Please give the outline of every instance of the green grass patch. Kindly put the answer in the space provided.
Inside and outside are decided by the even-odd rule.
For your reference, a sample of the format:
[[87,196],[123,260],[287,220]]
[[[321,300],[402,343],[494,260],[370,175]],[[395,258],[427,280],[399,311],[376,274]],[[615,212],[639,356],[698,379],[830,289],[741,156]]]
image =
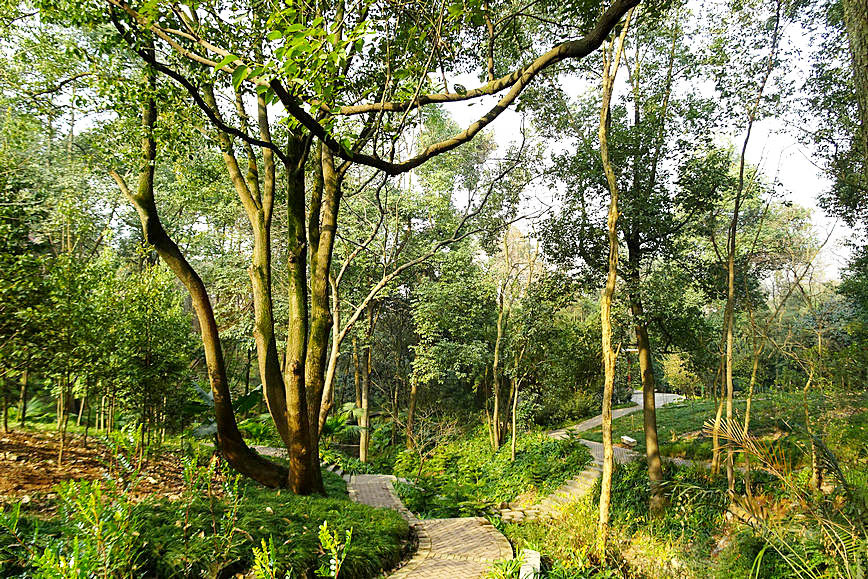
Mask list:
[[[814,394],[808,400],[814,431],[823,437],[836,455],[846,461],[864,461],[868,456],[868,394],[860,393],[844,396],[824,397]],[[800,392],[763,393],[753,400],[751,414],[750,434],[766,440],[772,447],[778,448],[794,467],[800,466],[804,458],[802,447],[806,439],[802,398]],[[712,400],[686,400],[657,409],[658,438],[662,455],[695,460],[710,460],[713,452],[712,440],[702,432],[705,422],[715,418],[716,406]],[[616,442],[625,434],[638,441],[635,451],[645,453],[643,417],[641,412],[619,417],[613,421],[613,437]],[[744,399],[736,399],[733,405],[735,421],[743,422],[746,403]],[[580,434],[585,439],[602,442],[602,435],[599,427]]]
[[340,577],[363,579],[378,575],[382,570],[392,568],[403,558],[408,536],[408,525],[397,512],[349,502],[344,481],[334,473],[322,473],[329,496],[300,496],[263,487],[255,483],[198,467],[189,487],[180,500],[148,500],[135,504],[119,484],[108,482],[65,483],[59,490],[56,515],[26,514],[19,518],[7,510],[0,515],[0,576],[60,577],[55,571],[69,567],[67,576],[215,577],[247,572],[254,565],[254,549],[268,543],[276,576],[309,577],[326,558],[317,532],[324,521],[343,538],[347,529],[352,529],[352,540],[347,549]]
[[407,507],[423,516],[438,517],[485,515],[491,512],[502,502],[509,502],[522,493],[534,491],[544,495],[550,493],[567,480],[580,473],[591,460],[590,451],[576,439],[554,440],[540,432],[522,434],[517,441],[516,461],[512,462],[509,443],[493,453],[485,428],[480,428],[467,437],[442,445],[435,450],[433,455],[420,465],[418,455],[408,452],[401,454],[395,466],[395,475],[412,480],[410,484],[397,484],[398,492]]
[[[697,460],[709,460],[712,455],[712,440],[702,433],[705,422],[715,418],[716,406],[712,400],[688,400],[667,405],[656,410],[660,451],[663,456],[676,457]],[[638,443],[634,450],[640,453],[645,453],[645,442],[642,411],[616,418],[613,422],[613,438],[617,443],[623,435],[633,437]],[[752,426],[751,431],[755,434],[772,431],[777,427],[787,428],[785,421],[772,418],[777,406],[768,398],[753,401],[752,408]],[[580,434],[583,438],[602,443],[602,430],[598,427]],[[742,421],[745,407],[745,400],[735,400],[734,405],[734,413],[736,420]]]

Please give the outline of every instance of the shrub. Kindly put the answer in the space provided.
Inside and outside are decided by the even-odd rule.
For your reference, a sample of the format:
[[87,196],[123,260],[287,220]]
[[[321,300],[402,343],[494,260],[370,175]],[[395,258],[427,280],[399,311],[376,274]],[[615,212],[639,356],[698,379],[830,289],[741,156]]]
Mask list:
[[516,461],[511,461],[509,444],[504,445],[496,452],[492,452],[486,429],[480,428],[471,436],[442,445],[436,449],[430,459],[420,464],[418,455],[408,452],[400,454],[395,465],[395,474],[412,480],[412,484],[398,484],[398,491],[408,508],[425,516],[441,517],[490,513],[499,503],[513,500],[517,495],[533,490],[547,494],[580,472],[591,460],[589,450],[576,439],[555,440],[542,433],[529,433],[520,436],[517,442]]
[[[611,517],[619,522],[628,533],[642,529],[656,536],[687,540],[695,546],[704,548],[710,545],[716,532],[724,522],[724,515],[729,502],[726,477],[712,477],[703,467],[686,467],[664,462],[665,492],[669,502],[662,517],[650,519],[648,515],[650,490],[647,468],[643,461],[634,461],[623,465],[617,465],[613,473],[612,490]],[[599,483],[595,486],[594,501],[599,500]]]
[[401,558],[408,533],[407,525],[397,512],[348,502],[343,479],[333,473],[323,472],[324,483],[332,498],[317,496],[303,497],[263,487],[233,475],[215,459],[203,468],[194,457],[186,458],[184,471],[185,489],[180,500],[153,499],[132,503],[130,489],[111,482],[68,482],[59,489],[58,516],[44,523],[31,516],[20,516],[20,509],[0,513],[0,575],[44,578],[67,577],[196,577],[243,572],[254,567],[255,548],[260,548],[266,540],[270,546],[269,557],[275,577],[308,575],[320,566],[321,546],[316,532],[322,521],[343,536],[353,528],[353,544],[343,546],[341,578],[367,578],[394,566]]

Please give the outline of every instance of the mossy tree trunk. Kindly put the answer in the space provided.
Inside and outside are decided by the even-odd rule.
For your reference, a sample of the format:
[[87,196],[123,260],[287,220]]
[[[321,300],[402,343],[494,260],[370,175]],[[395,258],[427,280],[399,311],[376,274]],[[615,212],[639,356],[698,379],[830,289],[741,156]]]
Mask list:
[[602,351],[604,366],[604,385],[602,407],[603,469],[599,507],[598,541],[597,550],[600,561],[605,560],[609,527],[609,513],[611,498],[612,475],[614,466],[614,452],[612,438],[612,401],[614,386],[616,353],[612,346],[611,309],[616,285],[618,261],[618,198],[619,190],[614,170],[609,158],[608,143],[608,131],[610,120],[610,106],[613,87],[633,9],[627,12],[616,46],[615,41],[609,41],[603,44],[603,79],[599,134],[601,158],[611,197],[607,220],[609,250],[607,279],[601,300],[601,331]]
[[[140,217],[145,240],[154,246],[160,256],[188,290],[199,322],[218,430],[217,437],[221,452],[233,467],[243,474],[267,486],[282,487],[287,485],[289,474],[286,468],[272,463],[254,452],[245,444],[237,425],[232,406],[224,359],[213,309],[204,284],[199,276],[183,255],[178,247],[165,231],[160,221],[154,198],[154,178],[156,159],[156,141],[153,133],[157,118],[157,108],[153,97],[149,96],[142,109],[142,164],[138,176],[138,185],[135,191],[130,189],[123,178],[116,171],[111,173],[119,187],[134,205]],[[148,77],[148,88],[151,93],[156,90],[156,82],[152,72]]]

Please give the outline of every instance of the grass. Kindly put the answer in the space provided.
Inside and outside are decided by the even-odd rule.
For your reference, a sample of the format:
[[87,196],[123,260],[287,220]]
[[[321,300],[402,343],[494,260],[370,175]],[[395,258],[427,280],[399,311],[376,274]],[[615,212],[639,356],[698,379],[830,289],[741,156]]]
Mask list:
[[[702,431],[705,421],[714,419],[716,410],[714,402],[710,400],[689,400],[667,405],[657,410],[658,437],[661,454],[665,456],[702,460],[710,459],[712,454],[711,439],[703,435]],[[638,443],[634,450],[640,453],[645,453],[645,441],[642,412],[636,412],[613,420],[613,437],[616,442],[624,435],[633,437]],[[770,400],[758,399],[752,405],[753,426],[752,431],[756,432],[767,429],[763,419],[774,407]],[[580,434],[584,439],[602,442],[602,430],[598,427]],[[743,420],[745,400],[735,400],[734,405],[734,413],[737,420]]]
[[[868,402],[868,393],[823,397],[814,394],[809,400],[810,410],[815,430],[823,431],[834,451],[847,458],[868,457],[868,413],[864,410]],[[657,409],[658,438],[662,455],[697,460],[710,460],[713,451],[711,438],[701,433],[705,422],[715,418],[716,406],[712,400],[686,400]],[[804,418],[800,392],[784,392],[773,394],[763,394],[755,398],[752,405],[751,434],[771,441],[782,448],[788,457],[794,459],[800,454],[796,447],[804,436]],[[613,420],[613,437],[617,442],[623,434],[634,438],[638,443],[634,450],[644,454],[645,446],[642,412],[637,412]],[[734,403],[734,416],[737,421],[743,422],[746,401],[738,398]],[[602,435],[599,427],[580,434],[585,439],[602,442]]]
[[[665,465],[669,501],[662,516],[653,519],[648,517],[648,501],[650,493],[645,465],[640,461],[616,467],[613,476],[610,539],[606,562],[602,565],[596,555],[599,489],[599,482],[590,495],[565,506],[556,520],[499,524],[499,528],[508,538],[517,552],[526,549],[536,550],[543,556],[543,579],[597,579],[616,577],[698,577],[722,576],[710,556],[710,551],[725,527],[725,515],[728,502],[725,477],[710,477],[705,469],[687,468],[669,464]],[[748,577],[746,573],[731,576]],[[733,545],[733,549],[741,549],[741,545]],[[728,565],[724,571],[734,568]]]
[[410,453],[401,454],[395,466],[395,475],[410,479],[413,484],[397,484],[398,492],[407,507],[423,516],[444,517],[489,514],[501,503],[508,502],[525,493],[548,494],[584,469],[591,460],[590,451],[576,439],[555,440],[540,432],[526,433],[517,440],[516,462],[511,460],[509,443],[493,453],[485,428],[479,428],[469,435],[440,446],[431,458],[422,464],[421,477],[418,457]]
[[[341,536],[348,528],[353,528],[353,537],[342,572],[345,577],[367,578],[376,575],[380,570],[394,567],[401,559],[408,532],[407,524],[396,512],[353,503],[347,500],[345,482],[335,474],[323,472],[324,480],[330,497],[303,497],[267,489],[251,483],[245,484],[242,490],[244,495],[235,526],[245,531],[224,558],[229,562],[240,562],[239,568],[249,568],[253,547],[270,538],[274,540],[275,558],[284,572],[290,569],[301,577],[317,567],[321,551],[317,533],[320,524],[324,521]],[[142,511],[149,537],[148,558],[156,563],[154,570],[158,576],[171,577],[182,575],[191,565],[191,557],[186,553],[193,552],[192,561],[207,560],[208,554],[214,552],[208,543],[188,539],[203,534],[208,535],[214,526],[210,506],[203,501],[194,504],[188,519],[189,528],[185,534],[177,524],[178,506],[164,502],[154,503]],[[225,505],[219,513],[225,515]],[[199,554],[198,547],[205,549]]]
[[[0,576],[55,576],[45,570],[55,563],[76,560],[75,576],[131,576],[176,577],[228,576],[249,571],[254,563],[254,548],[270,543],[276,576],[309,577],[325,559],[317,532],[324,521],[343,538],[346,530],[352,528],[352,541],[347,549],[341,577],[361,579],[376,576],[383,570],[393,568],[404,556],[408,537],[408,525],[397,512],[354,503],[348,499],[345,481],[337,475],[324,470],[323,477],[328,496],[298,496],[288,492],[268,489],[250,481],[238,479],[229,472],[201,466],[190,469],[192,482],[177,501],[150,498],[136,503],[119,482],[69,482],[60,487],[54,507],[24,514],[19,519],[8,511],[0,513]],[[122,551],[125,558],[117,560]]]

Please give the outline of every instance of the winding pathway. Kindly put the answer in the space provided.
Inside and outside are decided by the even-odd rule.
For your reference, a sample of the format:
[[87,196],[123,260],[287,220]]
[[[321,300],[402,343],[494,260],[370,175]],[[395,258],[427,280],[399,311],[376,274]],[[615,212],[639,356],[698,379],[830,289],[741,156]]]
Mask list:
[[507,539],[485,519],[480,517],[419,520],[401,502],[394,491],[393,482],[397,479],[390,475],[354,475],[349,479],[348,488],[351,500],[375,507],[388,508],[398,511],[415,532],[419,542],[418,548],[413,557],[389,577],[393,579],[473,579],[482,577],[492,563],[499,560],[512,559],[513,555],[511,546]]
[[[479,579],[495,561],[513,558],[512,548],[508,540],[483,517],[434,519],[420,520],[404,506],[396,494],[393,484],[396,478],[390,475],[353,475],[345,478],[349,495],[353,501],[375,507],[397,510],[407,522],[418,539],[418,548],[412,558],[390,575],[390,579]],[[589,493],[602,470],[602,444],[581,438],[580,442],[590,449],[593,461],[586,469],[537,504],[528,506],[510,504],[499,513],[505,522],[554,517],[561,507]],[[548,432],[549,437],[561,439],[598,427],[603,422],[600,415],[573,426]],[[642,391],[635,391],[632,397],[637,406],[614,410],[613,419],[643,410]],[[615,446],[615,458],[620,464],[641,457],[638,452]],[[658,393],[654,396],[657,408],[684,399],[681,395]],[[259,452],[266,455],[283,454],[285,450],[268,447],[253,447]]]
[[[591,492],[596,480],[602,475],[603,453],[603,444],[580,438],[580,442],[589,448],[592,458],[590,465],[583,471],[536,504],[530,505],[518,503],[511,503],[499,511],[504,522],[520,522],[524,520],[547,519],[555,517],[564,505],[571,503]],[[551,438],[562,439],[601,426],[603,416],[599,415],[572,426],[548,432]],[[637,404],[631,407],[613,410],[613,419],[639,411],[644,408],[642,390],[636,390],[630,399]],[[614,460],[622,464],[640,458],[641,453],[622,447],[614,446]],[[684,400],[683,396],[677,394],[655,393],[655,407],[659,408],[667,404]],[[680,459],[671,459],[681,463]]]

